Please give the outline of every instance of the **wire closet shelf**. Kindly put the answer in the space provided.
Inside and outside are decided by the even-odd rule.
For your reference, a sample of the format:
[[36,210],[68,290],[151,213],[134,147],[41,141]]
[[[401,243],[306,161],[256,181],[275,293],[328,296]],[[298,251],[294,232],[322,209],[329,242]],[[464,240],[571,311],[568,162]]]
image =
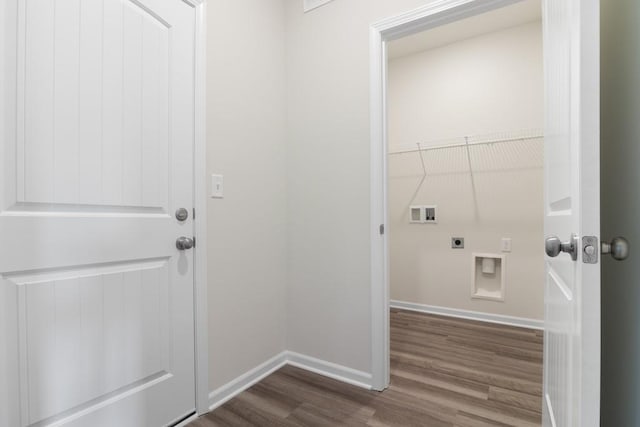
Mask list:
[[544,135],[543,131],[539,129],[528,130],[513,132],[506,132],[478,135],[471,135],[454,138],[437,140],[426,142],[420,142],[413,144],[407,144],[396,146],[396,148],[388,151],[388,155],[394,155],[408,153],[448,149],[458,147],[466,147],[480,145],[488,145],[544,139]]
[[[506,158],[513,162],[513,153],[518,158],[523,158],[523,148],[528,147],[524,152],[530,152],[533,147],[538,147],[532,151],[535,152],[541,148],[540,143],[544,142],[544,132],[539,129],[514,131],[480,135],[473,135],[441,140],[412,144],[414,145],[396,146],[396,150],[389,150],[388,155],[415,153],[419,154],[422,175],[419,183],[408,205],[413,204],[427,178],[428,170],[425,152],[436,151],[458,148],[464,159],[470,178],[474,209],[474,214],[477,220],[479,209],[476,185],[476,172],[473,166],[471,147],[493,147],[497,145],[506,148],[509,143],[516,144],[516,152],[506,151],[512,154]],[[528,160],[532,160],[541,167],[542,158],[538,155]],[[436,162],[443,159],[431,159]],[[482,157],[487,158],[487,153]]]

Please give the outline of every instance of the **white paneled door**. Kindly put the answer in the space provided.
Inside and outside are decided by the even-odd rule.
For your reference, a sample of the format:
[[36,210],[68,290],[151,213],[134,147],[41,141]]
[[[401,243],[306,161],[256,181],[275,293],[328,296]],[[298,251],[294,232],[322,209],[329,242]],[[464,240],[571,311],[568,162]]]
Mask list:
[[[545,140],[545,232],[546,238],[555,237],[568,244],[575,235],[576,260],[565,252],[546,257],[544,363],[544,405],[543,420],[545,426],[570,427],[599,426],[600,342],[600,265],[586,263],[581,240],[586,236],[599,236],[599,0],[544,0],[545,108],[546,121]],[[565,245],[564,249],[570,251],[570,245]]]
[[[194,65],[195,9],[184,0],[2,0],[0,7],[0,265],[0,426],[166,426],[195,412],[193,250],[177,250],[176,238],[193,236]],[[183,206],[190,218],[180,223],[173,213]]]

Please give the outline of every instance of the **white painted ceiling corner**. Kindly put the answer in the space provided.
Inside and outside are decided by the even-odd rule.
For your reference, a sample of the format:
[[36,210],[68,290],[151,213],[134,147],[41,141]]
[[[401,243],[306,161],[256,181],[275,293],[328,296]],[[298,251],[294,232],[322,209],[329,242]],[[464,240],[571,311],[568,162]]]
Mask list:
[[303,4],[304,10],[305,13],[333,1],[334,0],[303,0]]

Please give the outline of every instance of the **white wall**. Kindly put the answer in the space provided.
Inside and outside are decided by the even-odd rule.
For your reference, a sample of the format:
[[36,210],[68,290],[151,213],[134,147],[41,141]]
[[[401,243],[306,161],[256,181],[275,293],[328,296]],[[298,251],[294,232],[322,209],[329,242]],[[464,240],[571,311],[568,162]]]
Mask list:
[[217,0],[208,2],[208,59],[207,92],[208,173],[224,173],[225,199],[209,199],[208,209],[209,285],[208,291],[210,375],[210,389],[215,389],[262,363],[285,349],[286,215],[285,97],[284,0]]
[[637,221],[640,216],[640,198],[637,191],[640,180],[640,145],[638,141],[640,133],[640,122],[637,115],[640,110],[640,32],[640,3],[635,0],[601,0],[601,222],[601,240],[623,235],[629,240],[631,249],[629,258],[622,262],[614,261],[608,256],[602,256],[602,344],[601,426],[640,426],[640,406],[638,402],[640,394],[640,307],[640,228]]
[[424,5],[424,0],[337,0],[304,15],[300,0],[283,0],[284,14],[277,1],[249,0],[240,2],[230,0],[209,2],[208,105],[209,170],[225,174],[225,199],[209,201],[210,286],[209,291],[211,376],[210,381],[212,390],[286,349],[369,373],[371,369],[369,208],[370,204],[369,117],[369,26],[374,21]]
[[[470,151],[472,169],[474,173],[476,206],[466,150],[462,148],[422,152],[428,176],[420,186],[424,173],[418,152],[389,155],[389,203],[391,299],[401,301],[541,320],[543,316],[543,253],[540,249],[543,237],[542,139],[474,147]],[[391,151],[406,146],[415,148],[415,144],[462,136],[502,133],[521,134],[523,129],[543,129],[543,75],[541,22],[537,22],[489,33],[390,61],[388,94],[389,110],[389,143]],[[512,238],[512,251],[506,254],[505,301],[471,299],[472,252],[500,254],[501,237]],[[409,208],[410,204],[438,206],[438,224],[409,224]],[[453,236],[465,238],[465,249],[450,249]]]
[[369,72],[369,25],[376,20],[415,8],[426,2],[418,0],[337,0],[304,15],[299,0],[288,0],[286,4],[287,50],[287,84],[288,124],[287,128],[288,184],[287,208],[288,226],[288,349],[366,372],[371,372],[370,285],[370,231]]
[[543,127],[542,29],[540,20],[526,24],[470,38],[411,55],[400,57],[389,61],[388,116],[390,150],[408,144],[415,148],[415,143],[472,135],[480,135]]

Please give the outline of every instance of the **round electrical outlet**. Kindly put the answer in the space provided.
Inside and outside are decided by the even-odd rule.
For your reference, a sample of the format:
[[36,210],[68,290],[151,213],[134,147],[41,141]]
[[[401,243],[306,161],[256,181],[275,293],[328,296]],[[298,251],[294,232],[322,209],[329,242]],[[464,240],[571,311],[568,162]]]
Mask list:
[[454,249],[459,249],[464,248],[464,238],[460,237],[452,237],[451,242],[451,247]]

